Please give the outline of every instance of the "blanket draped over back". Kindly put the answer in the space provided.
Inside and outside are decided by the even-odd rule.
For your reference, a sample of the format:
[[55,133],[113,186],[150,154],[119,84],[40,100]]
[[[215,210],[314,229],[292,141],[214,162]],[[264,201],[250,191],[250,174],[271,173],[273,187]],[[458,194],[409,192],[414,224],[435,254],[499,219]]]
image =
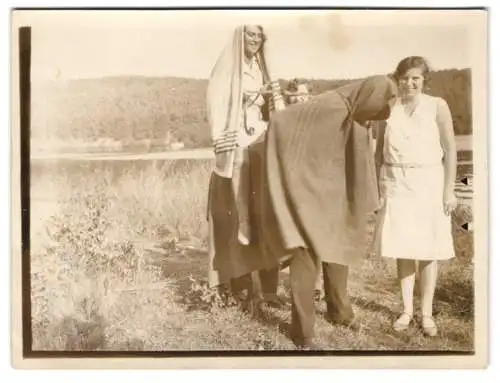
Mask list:
[[[252,243],[243,251],[233,251],[236,244],[233,238],[235,223],[230,209],[223,208],[220,199],[232,200],[230,195],[224,196],[210,193],[209,204],[209,219],[213,220],[215,229],[225,233],[217,241],[212,267],[223,270],[227,278],[234,278],[250,272],[275,266],[294,249],[300,247],[308,248],[319,261],[351,265],[363,259],[368,245],[366,231],[369,214],[378,208],[379,199],[370,131],[365,126],[364,121],[385,119],[390,115],[389,101],[396,93],[395,83],[386,76],[375,76],[313,97],[307,102],[290,106],[286,109],[273,115],[266,136],[250,147],[251,165],[251,220],[253,227]],[[222,178],[212,175],[211,185],[224,182]]]
[[351,265],[363,259],[368,244],[367,225],[370,213],[377,209],[379,200],[372,144],[372,134],[365,126],[364,121],[386,119],[390,113],[389,101],[396,93],[395,85],[387,76],[376,76],[357,82],[314,97],[306,103],[297,104],[274,116],[269,126],[266,142],[265,168],[267,185],[262,185],[262,195],[266,197],[260,204],[264,211],[258,216],[264,217],[259,225],[263,249],[279,256],[297,247],[307,247],[320,261]]

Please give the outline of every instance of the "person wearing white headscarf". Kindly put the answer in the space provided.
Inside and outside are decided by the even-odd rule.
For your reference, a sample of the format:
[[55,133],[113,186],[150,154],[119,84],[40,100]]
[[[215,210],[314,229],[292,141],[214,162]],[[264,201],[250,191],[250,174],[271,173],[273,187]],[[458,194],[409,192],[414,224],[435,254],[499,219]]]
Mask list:
[[[222,52],[211,73],[207,91],[207,111],[215,155],[215,164],[210,181],[208,208],[209,232],[209,285],[214,286],[230,283],[234,292],[246,289],[250,295],[255,295],[258,289],[262,290],[261,297],[271,303],[280,303],[276,293],[278,282],[278,265],[275,259],[266,258],[259,248],[257,233],[252,231],[252,200],[258,198],[258,191],[252,189],[252,185],[259,185],[262,176],[259,171],[260,156],[259,151],[252,152],[252,147],[261,143],[267,129],[267,118],[271,110],[284,108],[278,83],[270,78],[266,47],[267,39],[262,27],[258,25],[247,25],[236,28],[229,43]],[[254,274],[259,271],[259,278]]]

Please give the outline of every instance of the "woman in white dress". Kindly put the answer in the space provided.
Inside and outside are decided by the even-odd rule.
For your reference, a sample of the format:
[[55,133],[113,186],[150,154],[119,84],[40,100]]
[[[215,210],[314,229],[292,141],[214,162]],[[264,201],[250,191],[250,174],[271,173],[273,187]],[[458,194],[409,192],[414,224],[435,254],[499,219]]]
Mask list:
[[407,329],[413,317],[413,299],[417,263],[420,274],[420,286],[422,325],[424,333],[429,336],[437,336],[437,328],[433,316],[433,301],[438,273],[438,261],[449,260],[455,256],[452,234],[450,213],[456,208],[457,202],[454,191],[457,159],[453,125],[449,106],[444,99],[423,93],[430,67],[424,58],[412,56],[404,59],[398,64],[395,74],[400,94],[393,104],[391,115],[379,133],[377,143],[376,158],[382,206],[380,211],[377,232],[377,250],[382,257],[396,259],[404,312],[393,324],[395,331],[402,331]]

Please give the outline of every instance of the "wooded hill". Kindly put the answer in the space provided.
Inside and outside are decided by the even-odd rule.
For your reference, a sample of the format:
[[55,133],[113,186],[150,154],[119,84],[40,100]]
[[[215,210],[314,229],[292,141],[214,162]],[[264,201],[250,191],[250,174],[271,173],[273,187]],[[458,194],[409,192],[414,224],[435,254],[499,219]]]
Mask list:
[[[139,141],[159,142],[165,144],[178,141],[183,142],[186,148],[205,147],[210,145],[209,129],[206,116],[205,97],[207,80],[181,78],[125,77],[111,77],[99,79],[78,80],[50,84],[40,87],[34,86],[32,97],[32,139],[37,140],[60,140],[88,142],[109,139],[121,142],[124,147]],[[429,85],[431,94],[442,97],[449,103],[453,117],[456,135],[472,134],[471,99],[471,74],[469,69],[450,69],[431,73]],[[312,93],[317,94],[348,83],[355,80],[313,80],[303,79],[311,84]],[[280,80],[284,86],[286,81]]]

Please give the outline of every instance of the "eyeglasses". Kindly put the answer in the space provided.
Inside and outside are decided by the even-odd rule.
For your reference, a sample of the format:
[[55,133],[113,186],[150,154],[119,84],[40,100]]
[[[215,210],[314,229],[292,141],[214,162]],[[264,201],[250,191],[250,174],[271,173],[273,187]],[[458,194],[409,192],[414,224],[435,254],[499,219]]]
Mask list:
[[245,36],[251,39],[260,40],[262,40],[264,37],[265,36],[261,33],[257,33],[249,31],[245,31]]

